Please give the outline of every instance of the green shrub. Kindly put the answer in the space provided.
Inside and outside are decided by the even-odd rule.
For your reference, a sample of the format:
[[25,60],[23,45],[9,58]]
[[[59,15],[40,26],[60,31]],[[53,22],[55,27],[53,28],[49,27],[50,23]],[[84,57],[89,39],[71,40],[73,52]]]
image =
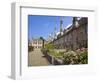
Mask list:
[[49,50],[50,50],[54,49],[54,45],[52,44],[45,44],[44,47],[44,49]]
[[77,54],[73,51],[69,51],[65,53],[63,57],[64,57],[64,61],[63,59],[64,63],[65,64],[77,64],[78,62],[78,58]]
[[77,54],[77,53],[73,51],[69,51],[63,54],[65,55],[63,56],[64,58],[63,62],[64,60],[64,64],[87,64],[88,62],[88,56],[87,51],[81,51],[81,52]]
[[59,59],[63,58],[63,56],[64,52],[58,52],[57,50],[53,49],[54,50],[50,50],[49,53],[51,55],[56,58],[60,58]]
[[54,50],[54,45],[50,44],[45,44],[43,48],[42,46],[41,52],[42,50],[43,54],[45,54],[49,53],[51,53],[49,52]]
[[87,51],[83,51],[85,52],[81,52],[79,56],[79,60],[81,64],[87,64],[88,62],[88,55]]
[[30,46],[28,46],[28,50],[29,52],[34,50],[34,47]]

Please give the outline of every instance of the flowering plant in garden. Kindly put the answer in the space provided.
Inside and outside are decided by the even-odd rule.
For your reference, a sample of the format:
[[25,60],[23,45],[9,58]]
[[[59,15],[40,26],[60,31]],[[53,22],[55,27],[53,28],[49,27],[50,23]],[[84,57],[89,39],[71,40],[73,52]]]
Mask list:
[[63,56],[64,58],[63,62],[64,60],[64,64],[87,64],[88,62],[88,54],[86,49],[84,48],[80,49],[79,49],[75,51],[69,51],[63,54],[65,55]]
[[78,54],[77,56],[76,52],[72,51],[69,51],[63,54],[65,55],[63,56],[64,58],[63,62],[64,60],[64,64],[77,64],[78,62]]

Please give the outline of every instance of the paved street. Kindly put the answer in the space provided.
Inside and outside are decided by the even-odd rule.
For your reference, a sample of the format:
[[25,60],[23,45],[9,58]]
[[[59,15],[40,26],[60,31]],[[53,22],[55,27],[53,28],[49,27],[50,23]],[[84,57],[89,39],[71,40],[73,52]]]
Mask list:
[[46,58],[42,53],[40,49],[35,49],[34,51],[30,52],[29,51],[28,58],[28,66],[41,66],[50,65],[50,64]]

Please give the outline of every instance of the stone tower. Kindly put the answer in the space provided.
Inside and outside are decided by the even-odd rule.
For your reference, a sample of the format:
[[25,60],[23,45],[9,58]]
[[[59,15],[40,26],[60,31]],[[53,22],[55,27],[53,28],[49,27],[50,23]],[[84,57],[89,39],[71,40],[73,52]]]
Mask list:
[[60,23],[60,32],[62,35],[63,31],[63,21],[61,16]]
[[74,24],[76,20],[77,22],[77,17],[73,17],[73,24]]

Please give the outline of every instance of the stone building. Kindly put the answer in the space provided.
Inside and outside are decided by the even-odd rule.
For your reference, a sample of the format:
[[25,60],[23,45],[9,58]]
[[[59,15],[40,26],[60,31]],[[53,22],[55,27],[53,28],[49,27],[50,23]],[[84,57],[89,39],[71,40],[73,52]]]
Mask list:
[[61,49],[66,49],[64,48],[68,49],[72,49],[73,50],[84,47],[87,48],[88,36],[88,31],[87,33],[88,27],[88,18],[86,17],[81,17],[79,20],[77,17],[73,17],[73,21],[72,25],[67,28],[68,29],[64,29],[62,32],[62,20],[61,23],[60,32],[57,36],[57,38],[53,38],[55,39],[50,43],[53,43],[56,48]]
[[31,44],[33,48],[34,46],[34,49],[38,49],[42,48],[43,43],[41,39],[32,39]]

